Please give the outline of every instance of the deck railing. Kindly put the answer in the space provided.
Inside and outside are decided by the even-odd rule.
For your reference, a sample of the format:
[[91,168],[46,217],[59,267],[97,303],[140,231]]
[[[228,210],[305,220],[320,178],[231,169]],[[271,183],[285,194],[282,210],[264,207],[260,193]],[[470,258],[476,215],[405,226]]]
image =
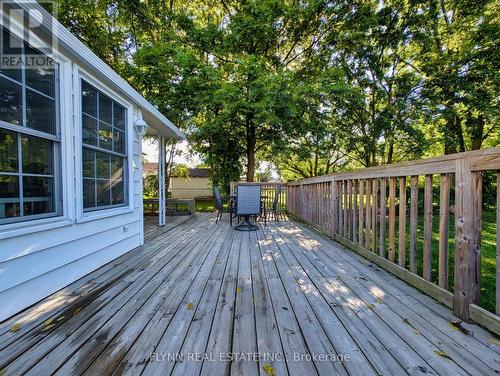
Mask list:
[[286,194],[287,190],[286,187],[286,183],[274,182],[232,182],[230,185],[230,194],[236,194],[236,187],[239,185],[260,185],[262,194],[266,207],[271,207],[277,190],[280,189],[280,192],[278,200],[278,211],[286,211]]
[[[498,223],[500,216],[500,147],[398,164],[363,169],[358,171],[338,173],[287,183],[287,212],[325,232],[344,245],[354,250],[452,308],[457,316],[464,320],[474,320],[496,332],[500,332],[499,316],[500,312],[500,236]],[[481,270],[481,233],[483,173],[496,175],[496,315],[479,306]],[[450,246],[454,246],[454,252],[450,252]]]

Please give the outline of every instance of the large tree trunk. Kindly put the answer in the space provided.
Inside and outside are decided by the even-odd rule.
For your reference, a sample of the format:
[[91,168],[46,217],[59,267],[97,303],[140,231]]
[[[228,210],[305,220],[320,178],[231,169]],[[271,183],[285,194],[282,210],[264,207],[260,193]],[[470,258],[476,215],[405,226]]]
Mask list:
[[471,139],[471,150],[479,150],[482,146],[484,135],[484,128],[485,122],[483,114],[479,115],[477,119],[472,117],[471,114],[468,114],[467,121],[467,127],[469,131]]
[[255,166],[255,157],[256,139],[256,135],[255,128],[252,123],[251,119],[247,119],[247,124],[246,135],[247,141],[246,145],[247,163],[246,182],[254,182]]

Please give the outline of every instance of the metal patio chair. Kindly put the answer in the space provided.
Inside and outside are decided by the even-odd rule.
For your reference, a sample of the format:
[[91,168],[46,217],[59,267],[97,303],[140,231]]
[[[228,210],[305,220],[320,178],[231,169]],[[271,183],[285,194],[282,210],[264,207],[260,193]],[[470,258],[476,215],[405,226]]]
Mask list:
[[258,226],[250,222],[250,217],[254,217],[256,221],[258,216],[261,216],[263,212],[263,207],[261,197],[261,185],[237,185],[236,208],[236,216],[245,218],[243,222],[238,224],[234,229],[241,231],[257,231]]

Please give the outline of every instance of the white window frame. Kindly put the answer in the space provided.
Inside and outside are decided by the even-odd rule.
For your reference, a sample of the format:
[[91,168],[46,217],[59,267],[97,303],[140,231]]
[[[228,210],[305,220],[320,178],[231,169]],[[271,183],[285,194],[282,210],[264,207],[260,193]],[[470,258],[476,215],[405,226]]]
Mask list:
[[[73,168],[70,157],[72,148],[71,147],[73,117],[72,84],[72,61],[58,51],[53,51],[51,57],[58,65],[58,77],[56,81],[56,90],[58,98],[56,96],[56,131],[59,147],[54,159],[54,164],[59,171],[53,171],[58,178],[54,177],[54,190],[58,192],[58,199],[60,203],[59,213],[44,217],[26,216],[25,219],[9,223],[0,224],[0,240],[31,233],[71,225],[73,221],[74,208],[71,204],[71,198],[73,190],[73,185],[68,183],[74,181]],[[24,41],[24,28],[15,20],[11,19],[8,30],[11,34]],[[42,39],[31,33],[30,40],[35,41],[39,45],[46,45]]]
[[[76,222],[80,223],[107,217],[126,214],[134,211],[133,196],[133,140],[134,136],[133,121],[133,105],[122,96],[109,88],[99,80],[89,73],[80,67],[75,67],[73,84],[75,101],[75,117],[77,126],[75,128],[75,163],[76,201]],[[83,204],[83,175],[82,160],[83,156],[82,127],[81,88],[82,79],[127,109],[126,132],[126,140],[125,144],[126,150],[126,170],[124,174],[126,180],[124,184],[125,190],[124,194],[126,203],[119,206],[104,207],[100,209],[89,211],[84,211]]]

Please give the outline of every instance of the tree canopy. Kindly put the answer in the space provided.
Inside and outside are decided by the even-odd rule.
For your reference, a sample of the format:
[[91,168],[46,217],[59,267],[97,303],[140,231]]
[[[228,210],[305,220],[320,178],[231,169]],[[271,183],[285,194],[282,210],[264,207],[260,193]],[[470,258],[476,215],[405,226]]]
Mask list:
[[314,176],[347,168],[391,163],[423,157],[500,145],[498,119],[500,47],[499,10],[496,0],[363,1],[285,0],[114,0],[59,0],[59,20],[141,92],[177,125],[187,132],[192,149],[211,167],[214,181],[224,186],[244,174],[248,181],[254,180],[259,163],[264,161],[274,164],[283,180]]

